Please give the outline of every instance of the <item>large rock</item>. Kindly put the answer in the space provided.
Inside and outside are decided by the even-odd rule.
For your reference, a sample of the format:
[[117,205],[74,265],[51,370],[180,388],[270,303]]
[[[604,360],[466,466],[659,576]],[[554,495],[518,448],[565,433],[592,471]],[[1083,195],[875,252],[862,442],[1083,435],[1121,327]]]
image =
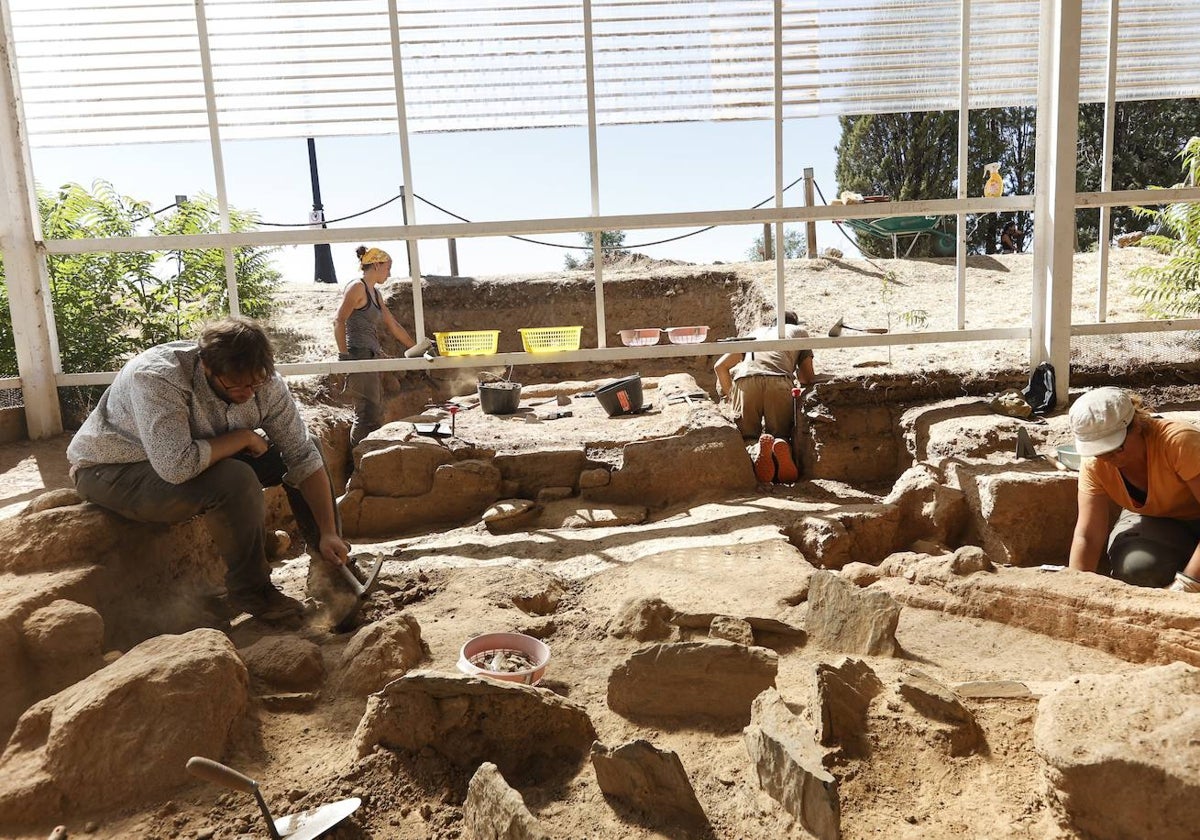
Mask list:
[[528,810],[519,792],[508,785],[495,764],[484,761],[469,781],[467,796],[463,806],[463,815],[467,836],[473,840],[550,840],[550,836]]
[[660,598],[639,598],[627,601],[621,606],[609,627],[609,634],[618,638],[632,638],[640,642],[670,640],[678,635],[678,628],[671,623],[677,612]]
[[325,676],[325,667],[320,648],[313,642],[290,635],[263,637],[240,652],[250,674],[272,686],[293,691],[308,691],[319,687]]
[[104,620],[94,608],[67,599],[59,599],[33,611],[22,623],[23,644],[28,659],[37,671],[37,694],[47,696],[89,675],[103,666]]
[[876,564],[895,550],[900,544],[898,537],[901,519],[900,509],[892,505],[873,505],[847,505],[817,514],[806,515],[784,531],[790,541],[800,549],[811,563],[822,568],[839,569],[853,561]]
[[970,512],[964,539],[980,545],[995,562],[1019,566],[1032,566],[1050,563],[1064,563],[1068,555],[1077,511],[1077,475],[1052,470],[1039,460],[997,471],[996,465],[953,464],[948,470],[954,483],[963,489]]
[[1143,837],[1158,840],[1189,840],[1196,837],[1200,819],[1200,668],[1178,663],[1139,671],[1105,675],[1083,675],[1067,681],[1040,701],[1034,732],[1034,747],[1045,762],[1053,789],[1076,827],[1084,835],[1101,840]]
[[432,490],[435,472],[438,467],[453,463],[454,457],[448,450],[434,441],[423,438],[412,438],[378,449],[373,448],[367,449],[359,456],[357,468],[351,479],[350,488],[362,489],[365,495],[399,497],[424,495]]
[[67,689],[34,705],[21,717],[0,761],[0,824],[26,824],[128,805],[143,806],[187,781],[184,764],[191,755],[222,756],[231,730],[246,708],[248,675],[229,638],[214,630],[196,630],[181,636],[162,636],[140,644],[112,664]]
[[[394,534],[425,528],[434,524],[459,524],[479,516],[501,496],[502,477],[499,471],[489,460],[465,459],[442,464],[434,469],[429,491],[419,495],[392,496],[368,494],[352,480],[350,489],[338,504],[343,523],[343,529],[347,536],[376,536]],[[380,470],[401,469],[398,456],[388,457],[386,449],[379,452]]]
[[938,475],[929,464],[918,463],[906,470],[895,483],[884,502],[896,507],[900,513],[898,540],[900,545],[907,546],[918,540],[927,540],[937,544],[952,545],[959,540],[966,527],[969,513],[963,491],[941,483]]
[[752,490],[755,484],[752,466],[737,430],[723,423],[719,425],[715,423],[689,429],[682,434],[651,440],[629,443],[624,446],[622,466],[612,472],[610,482],[604,486],[589,488],[582,495],[589,500],[646,506],[656,508],[683,503],[694,503],[698,498],[713,497]]
[[562,487],[575,488],[579,483],[580,476],[588,461],[583,449],[543,449],[533,452],[508,453],[498,454],[493,461],[505,480],[515,482],[518,496],[534,500],[544,488]]
[[591,759],[599,787],[606,796],[618,801],[638,814],[641,822],[652,826],[680,827],[689,830],[702,830],[709,822],[696,796],[682,763],[675,752],[658,749],[648,742],[638,739],[611,750],[598,742],[592,746]]
[[882,683],[872,670],[860,660],[845,658],[835,665],[823,662],[816,665],[816,696],[814,706],[817,719],[817,740],[824,746],[840,745],[848,755],[862,755],[867,753],[867,715],[871,702],[882,689]]
[[484,761],[494,762],[506,778],[535,784],[577,768],[597,736],[584,709],[546,689],[456,675],[417,671],[393,681],[368,699],[366,711],[352,739],[359,757],[368,754],[377,744],[411,753],[427,750],[460,767],[476,767]]
[[345,647],[338,673],[338,687],[341,692],[355,696],[365,696],[381,689],[390,682],[403,676],[428,656],[421,637],[421,629],[415,617],[405,611],[360,628]]
[[899,695],[916,711],[931,722],[932,740],[942,745],[950,756],[961,756],[973,752],[983,744],[983,735],[972,712],[965,706],[954,691],[920,671],[915,670],[901,676],[897,690]]
[[790,711],[778,692],[773,687],[754,700],[750,724],[744,730],[744,740],[760,786],[809,832],[821,840],[837,840],[840,836],[840,806],[837,781],[823,766],[821,750],[813,739],[811,728]]
[[809,609],[806,625],[809,641],[825,649],[851,654],[894,656],[900,651],[895,636],[901,606],[892,598],[883,592],[859,589],[833,572],[819,571],[812,576],[808,595]]
[[650,645],[633,653],[625,663],[614,668],[608,680],[608,704],[615,712],[632,719],[664,718],[708,721],[720,725],[744,726],[749,720],[751,703],[758,694],[774,684],[778,668],[778,656],[774,651],[759,647],[749,647],[721,640],[701,641]]

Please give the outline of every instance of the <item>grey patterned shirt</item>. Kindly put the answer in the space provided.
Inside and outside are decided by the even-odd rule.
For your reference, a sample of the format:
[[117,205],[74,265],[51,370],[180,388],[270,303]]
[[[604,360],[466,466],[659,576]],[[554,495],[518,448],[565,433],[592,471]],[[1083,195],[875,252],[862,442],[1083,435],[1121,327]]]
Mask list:
[[192,341],[178,341],[149,348],[126,363],[70,443],[66,454],[73,466],[80,468],[109,464],[149,461],[158,476],[175,485],[192,479],[211,465],[211,439],[236,429],[262,429],[281,452],[288,471],[285,480],[294,487],[323,467],[322,458],[282,377],[276,374],[256,391],[253,398],[242,404],[227,403],[212,390],[201,367],[198,346]]

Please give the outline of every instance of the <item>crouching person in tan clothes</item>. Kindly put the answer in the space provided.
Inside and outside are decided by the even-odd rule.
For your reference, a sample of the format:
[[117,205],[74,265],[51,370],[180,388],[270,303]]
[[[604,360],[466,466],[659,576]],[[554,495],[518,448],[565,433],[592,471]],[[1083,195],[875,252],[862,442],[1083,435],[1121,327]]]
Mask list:
[[[778,482],[791,483],[798,479],[798,470],[792,457],[790,443],[795,431],[795,405],[792,390],[798,384],[806,388],[815,382],[812,350],[780,350],[725,354],[719,358],[714,367],[717,379],[718,397],[731,399],[736,425],[745,440],[759,439],[759,448],[755,463],[756,478],[763,483]],[[785,339],[808,338],[808,332],[800,328],[797,314],[790,310],[785,313]],[[768,340],[778,338],[776,325],[760,327],[753,334],[754,338]]]

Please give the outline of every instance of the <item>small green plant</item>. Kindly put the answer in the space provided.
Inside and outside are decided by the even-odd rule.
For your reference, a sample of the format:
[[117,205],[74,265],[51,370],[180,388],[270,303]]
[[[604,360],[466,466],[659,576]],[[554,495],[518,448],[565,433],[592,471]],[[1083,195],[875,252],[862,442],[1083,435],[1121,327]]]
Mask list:
[[[881,288],[880,299],[885,306],[888,330],[891,331],[893,324],[893,317],[910,329],[916,331],[923,329],[928,325],[929,315],[927,310],[919,308],[910,309],[898,313],[893,310],[894,299],[892,287],[898,282],[894,271],[887,271],[884,275]],[[892,365],[892,358],[891,345],[888,345],[888,364]]]
[[[1165,264],[1139,267],[1133,274],[1137,281],[1131,290],[1142,300],[1144,309],[1150,316],[1164,318],[1194,316],[1200,312],[1200,203],[1174,203],[1157,209],[1133,208],[1139,217],[1152,219],[1151,229],[1156,231],[1140,239],[1139,245],[1170,257]],[[1200,137],[1192,137],[1184,146],[1179,155],[1185,175],[1185,183],[1176,186],[1194,186],[1200,174]]]

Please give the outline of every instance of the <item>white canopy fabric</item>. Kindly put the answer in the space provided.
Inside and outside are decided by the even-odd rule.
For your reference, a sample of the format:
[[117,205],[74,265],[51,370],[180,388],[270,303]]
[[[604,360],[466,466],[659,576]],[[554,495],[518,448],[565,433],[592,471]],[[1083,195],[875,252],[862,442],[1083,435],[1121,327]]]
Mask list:
[[[9,0],[26,117],[32,146],[58,146],[208,139],[208,120],[197,8],[204,9],[216,112],[223,140],[394,133],[397,129],[397,87],[388,0]],[[408,131],[425,132],[587,125],[583,0],[395,0]],[[773,0],[592,0],[597,122],[601,125],[774,118]],[[960,1],[953,0],[783,0],[783,117],[958,109]],[[1117,100],[1200,97],[1200,2],[1196,0],[1120,0]],[[972,0],[970,107],[1032,105],[1037,98],[1038,0]],[[1103,101],[1108,0],[1084,0],[1080,100]]]

